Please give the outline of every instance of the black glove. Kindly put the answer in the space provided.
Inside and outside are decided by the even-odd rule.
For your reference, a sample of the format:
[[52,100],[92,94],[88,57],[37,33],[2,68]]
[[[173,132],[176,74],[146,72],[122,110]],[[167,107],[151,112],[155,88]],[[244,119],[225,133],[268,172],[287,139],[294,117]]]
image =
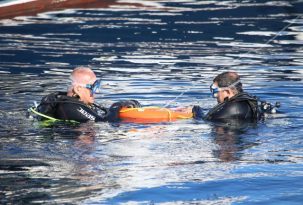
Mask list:
[[201,107],[197,105],[196,105],[194,106],[193,106],[192,110],[194,120],[195,119],[203,119],[204,115],[203,111]]
[[113,104],[112,104],[110,108],[109,107],[108,121],[113,122],[119,121],[120,120],[119,115],[120,110],[124,107],[129,108],[135,108],[142,107],[140,103],[136,100],[123,100],[125,101],[120,101]]

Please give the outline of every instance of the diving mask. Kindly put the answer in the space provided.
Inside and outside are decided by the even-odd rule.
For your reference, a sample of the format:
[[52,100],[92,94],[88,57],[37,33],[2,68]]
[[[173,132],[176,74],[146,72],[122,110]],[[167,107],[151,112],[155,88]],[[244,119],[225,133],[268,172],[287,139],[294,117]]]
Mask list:
[[85,87],[86,88],[90,90],[92,95],[96,93],[99,93],[101,88],[101,80],[99,80],[101,79],[97,80],[92,84],[86,84]]
[[226,90],[232,87],[234,87],[238,84],[242,82],[239,80],[226,87],[216,87],[213,82],[210,87],[210,91],[212,94],[213,98],[217,98],[219,90],[220,91]]

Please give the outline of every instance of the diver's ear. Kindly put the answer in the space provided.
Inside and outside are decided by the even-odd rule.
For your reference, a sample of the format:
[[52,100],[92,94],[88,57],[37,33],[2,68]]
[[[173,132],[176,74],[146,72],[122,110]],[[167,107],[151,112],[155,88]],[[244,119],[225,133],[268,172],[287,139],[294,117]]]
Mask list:
[[225,95],[226,97],[231,98],[233,95],[233,93],[231,89],[229,88],[225,90],[224,90],[226,94]]
[[227,93],[229,97],[232,93],[232,90],[229,88],[225,90]]
[[73,88],[73,93],[74,93],[79,96],[80,96],[81,91],[82,87],[78,85],[75,85]]

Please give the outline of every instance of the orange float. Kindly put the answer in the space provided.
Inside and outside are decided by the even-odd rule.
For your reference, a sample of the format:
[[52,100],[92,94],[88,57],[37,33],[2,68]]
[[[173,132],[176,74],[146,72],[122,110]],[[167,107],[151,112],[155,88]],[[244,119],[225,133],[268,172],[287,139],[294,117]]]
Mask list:
[[119,117],[124,121],[128,122],[145,123],[169,122],[174,121],[180,119],[189,119],[193,117],[191,110],[175,110],[166,108],[152,107],[144,107],[140,108],[123,108],[120,110]]

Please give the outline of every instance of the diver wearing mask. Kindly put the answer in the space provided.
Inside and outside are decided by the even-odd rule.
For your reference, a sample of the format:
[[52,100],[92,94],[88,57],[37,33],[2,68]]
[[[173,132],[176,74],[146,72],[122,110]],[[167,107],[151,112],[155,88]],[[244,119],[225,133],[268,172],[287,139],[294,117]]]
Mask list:
[[250,122],[257,122],[260,118],[260,111],[258,107],[258,102],[257,98],[243,91],[242,84],[240,80],[240,76],[235,72],[230,71],[228,72],[224,72],[215,77],[210,87],[211,92],[213,97],[217,99],[218,104],[214,107],[204,116],[202,110],[199,106],[194,106],[193,113],[195,118],[201,118],[205,120],[221,122],[241,121]]
[[71,120],[79,122],[96,121],[115,121],[119,120],[119,112],[122,107],[141,107],[140,103],[134,100],[126,101],[122,101],[115,103],[108,109],[99,105],[94,103],[95,99],[95,94],[99,92],[101,85],[101,81],[97,79],[95,73],[89,68],[83,67],[79,67],[74,69],[70,76],[71,84],[67,92],[58,92],[52,93],[42,98],[41,102],[35,109],[31,109],[36,115],[40,120],[48,119],[55,120]]

